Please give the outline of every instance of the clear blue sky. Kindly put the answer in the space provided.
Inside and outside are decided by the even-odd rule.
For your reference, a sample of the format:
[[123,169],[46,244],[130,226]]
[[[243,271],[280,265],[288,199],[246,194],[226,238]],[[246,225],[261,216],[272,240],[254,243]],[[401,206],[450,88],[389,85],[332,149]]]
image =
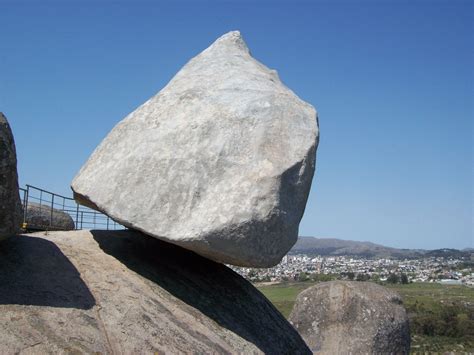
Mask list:
[[268,66],[277,69],[283,81],[302,98],[315,106],[319,112],[321,135],[315,179],[299,235],[366,240],[390,246],[412,248],[473,247],[473,98],[474,1],[436,1],[191,1],[187,2],[129,1],[0,1],[0,110],[6,114],[14,131],[18,152],[20,181],[70,195],[69,183],[93,150],[116,123],[161,89],[185,63],[225,32],[237,29],[241,31],[254,56]]

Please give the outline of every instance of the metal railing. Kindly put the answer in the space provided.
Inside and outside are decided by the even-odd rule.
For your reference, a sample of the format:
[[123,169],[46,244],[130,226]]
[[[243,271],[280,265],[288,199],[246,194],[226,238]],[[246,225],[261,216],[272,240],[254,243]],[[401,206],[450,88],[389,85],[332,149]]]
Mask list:
[[124,229],[125,227],[116,222],[106,215],[84,206],[78,204],[73,198],[64,196],[27,184],[25,188],[20,188],[20,197],[22,201],[23,209],[23,222],[22,229],[29,231],[47,230],[82,229],[100,229],[111,230]]

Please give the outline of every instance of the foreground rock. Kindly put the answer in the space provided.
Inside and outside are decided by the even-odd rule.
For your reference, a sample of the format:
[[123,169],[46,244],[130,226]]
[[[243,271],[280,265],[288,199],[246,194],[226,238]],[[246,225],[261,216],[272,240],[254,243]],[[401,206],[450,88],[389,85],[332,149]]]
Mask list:
[[13,135],[7,120],[5,116],[0,111],[0,240],[4,239],[18,232],[21,224],[22,214],[18,182],[16,150]]
[[41,205],[37,203],[29,202],[27,206],[26,220],[28,229],[45,230],[74,230],[75,226],[74,222],[71,216],[67,213],[63,211],[53,208],[53,209],[48,205]]
[[303,337],[310,348],[314,353],[329,354],[408,354],[410,347],[410,335],[407,315],[399,295],[389,289],[373,283],[365,282],[353,282],[335,281],[321,283],[306,290],[299,294],[289,320]]
[[0,353],[115,353],[119,354],[188,353],[310,353],[299,335],[271,304],[248,282],[225,266],[211,261],[181,248],[132,231],[72,231],[62,232],[37,233],[9,239],[0,244]]
[[106,213],[121,224],[194,251],[213,260],[241,266],[268,267],[277,264],[297,240],[298,226],[303,214],[314,171],[318,132],[316,113],[313,107],[300,99],[280,82],[277,73],[252,58],[239,32],[229,32],[183,67],[166,87],[128,116],[113,129],[82,168],[71,185],[78,202]]

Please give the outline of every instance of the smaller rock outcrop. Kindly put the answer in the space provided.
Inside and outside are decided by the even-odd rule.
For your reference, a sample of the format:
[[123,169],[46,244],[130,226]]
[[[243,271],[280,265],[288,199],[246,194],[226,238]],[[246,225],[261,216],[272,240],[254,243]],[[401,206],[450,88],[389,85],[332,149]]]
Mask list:
[[29,202],[26,209],[27,211],[26,215],[27,229],[42,230],[75,230],[75,224],[71,216],[67,213],[61,210],[55,209],[48,205]]
[[0,111],[0,240],[4,239],[15,234],[19,231],[21,221],[22,211],[19,193],[16,151],[13,135],[6,117]]
[[289,319],[314,353],[325,354],[408,354],[410,347],[410,336],[408,318],[400,297],[397,293],[374,283],[365,282],[334,281],[321,283],[304,291],[298,296],[294,307]]

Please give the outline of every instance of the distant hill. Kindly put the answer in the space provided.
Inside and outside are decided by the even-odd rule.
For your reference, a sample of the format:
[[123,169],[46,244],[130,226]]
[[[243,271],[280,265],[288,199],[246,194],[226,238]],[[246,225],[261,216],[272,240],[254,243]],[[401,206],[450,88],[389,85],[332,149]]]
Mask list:
[[470,257],[470,251],[461,251],[453,249],[442,249],[429,251],[418,249],[402,249],[387,247],[370,242],[364,242],[344,240],[331,238],[299,237],[297,242],[291,250],[289,254],[302,254],[327,256],[331,255],[338,256],[343,255],[365,257],[383,257],[406,258],[413,258],[425,255],[430,256]]
[[430,250],[425,253],[426,256],[439,257],[470,257],[470,255],[474,253],[474,249],[465,249],[461,250],[444,248],[445,249],[442,249]]

